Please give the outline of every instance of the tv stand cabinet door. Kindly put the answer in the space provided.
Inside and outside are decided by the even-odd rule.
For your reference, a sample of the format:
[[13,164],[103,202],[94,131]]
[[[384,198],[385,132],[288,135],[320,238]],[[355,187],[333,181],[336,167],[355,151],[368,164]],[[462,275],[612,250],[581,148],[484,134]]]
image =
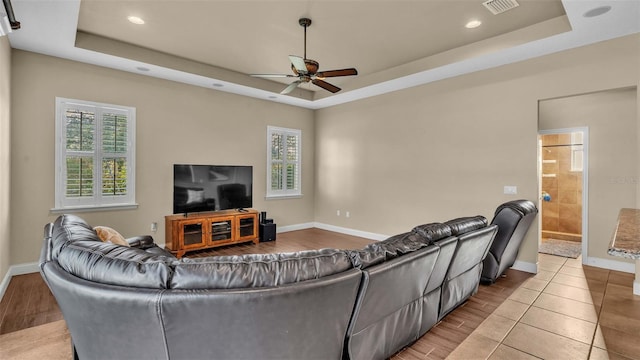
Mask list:
[[249,241],[258,242],[258,228],[257,213],[249,213],[243,214],[236,215],[236,227],[237,241],[240,242]]
[[182,250],[184,251],[201,249],[207,246],[207,243],[209,223],[207,219],[199,218],[187,219],[178,221],[177,226],[177,234],[178,250]]

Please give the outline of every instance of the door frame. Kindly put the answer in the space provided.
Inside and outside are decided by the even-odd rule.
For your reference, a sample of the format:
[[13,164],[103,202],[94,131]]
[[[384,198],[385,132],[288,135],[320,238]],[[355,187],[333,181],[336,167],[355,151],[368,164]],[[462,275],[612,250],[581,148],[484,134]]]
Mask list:
[[[574,127],[572,128],[566,128],[543,130],[538,130],[537,140],[538,152],[538,170],[537,174],[538,188],[538,201],[540,208],[540,213],[542,213],[542,143],[541,139],[542,135],[564,134],[579,131],[583,132],[583,160],[582,183],[582,240],[581,244],[582,252],[582,264],[587,264],[588,254],[588,193],[588,189],[589,152],[589,127]],[[540,221],[538,221],[538,248],[540,247],[542,235],[542,216],[540,216]]]

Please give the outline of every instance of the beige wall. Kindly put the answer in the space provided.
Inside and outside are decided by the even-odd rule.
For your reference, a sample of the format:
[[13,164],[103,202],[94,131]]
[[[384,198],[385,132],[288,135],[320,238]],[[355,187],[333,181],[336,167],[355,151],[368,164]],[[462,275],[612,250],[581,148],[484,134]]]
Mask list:
[[[42,240],[42,227],[57,216],[49,211],[54,205],[54,116],[55,96],[130,106],[137,108],[136,193],[139,209],[131,210],[79,213],[91,224],[112,226],[126,236],[150,233],[150,222],[158,222],[158,231],[154,236],[158,242],[164,243],[164,216],[172,213],[173,163],[253,165],[254,169],[254,208],[266,210],[279,226],[313,222],[314,184],[314,146],[313,111],[231,94],[79,63],[17,50],[13,54],[13,98],[11,190],[13,196],[11,203],[11,264],[18,264],[37,261]],[[266,179],[266,125],[271,125],[303,129],[303,199],[265,201]]]
[[[94,224],[111,225],[121,230],[125,236],[147,233],[151,221],[163,222],[163,216],[171,212],[171,164],[180,162],[249,164],[254,166],[254,207],[269,211],[280,227],[313,221],[381,234],[393,234],[407,230],[419,223],[447,220],[453,217],[481,214],[491,218],[497,204],[516,198],[537,199],[536,142],[539,100],[639,85],[638,64],[640,60],[640,35],[635,35],[502,67],[317,111],[306,110],[19,51],[13,51],[12,126],[11,264],[36,261],[41,243],[42,225],[56,217],[48,211],[53,205],[53,153],[42,149],[53,149],[54,98],[58,96],[135,106],[138,114],[137,176],[139,209],[135,210],[80,214]],[[296,127],[303,129],[304,199],[264,201],[266,125]],[[537,232],[530,230],[518,260],[536,263]],[[504,185],[518,185],[518,196],[502,195]],[[155,236],[161,241],[164,237],[161,228]]]
[[[478,214],[491,218],[497,204],[517,198],[538,200],[537,156],[538,100],[639,84],[638,65],[640,61],[640,35],[635,35],[543,57],[317,111],[316,118],[316,187],[315,218],[319,222],[377,233],[392,234],[409,230],[416,224]],[[517,259],[531,263],[537,262],[537,223],[533,223]],[[518,186],[518,195],[503,195],[504,185]],[[350,218],[336,216],[336,209],[352,213]],[[602,210],[597,209],[592,216],[603,216]],[[595,239],[590,245],[599,246]]]
[[588,245],[589,256],[606,259],[623,260],[619,258],[612,258],[607,255],[608,244],[615,228],[619,210],[626,207],[632,208],[639,207],[636,202],[638,162],[637,150],[639,145],[636,129],[639,123],[636,104],[637,100],[636,88],[628,89],[614,90],[541,101],[539,105],[540,113],[539,128],[545,130],[578,127],[589,127],[588,194]]
[[10,177],[9,179],[10,161],[10,151],[11,139],[10,135],[11,97],[10,93],[11,65],[11,50],[8,39],[5,35],[4,37],[0,37],[0,279],[4,279],[9,267],[11,261],[10,256],[10,222],[9,215]]

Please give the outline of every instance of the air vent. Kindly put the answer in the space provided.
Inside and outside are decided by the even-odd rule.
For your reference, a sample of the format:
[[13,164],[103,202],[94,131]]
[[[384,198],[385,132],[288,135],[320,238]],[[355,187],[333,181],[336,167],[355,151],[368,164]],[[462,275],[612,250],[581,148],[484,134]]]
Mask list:
[[519,6],[519,3],[515,0],[489,0],[482,3],[491,13],[495,15],[500,14]]

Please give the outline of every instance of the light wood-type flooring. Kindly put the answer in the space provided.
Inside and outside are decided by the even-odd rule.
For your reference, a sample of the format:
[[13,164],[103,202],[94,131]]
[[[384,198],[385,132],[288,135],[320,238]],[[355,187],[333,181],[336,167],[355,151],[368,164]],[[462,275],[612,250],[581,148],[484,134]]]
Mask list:
[[[413,359],[518,359],[554,358],[563,359],[640,359],[640,297],[630,294],[633,275],[580,265],[580,261],[540,254],[539,273],[535,275],[513,270],[490,286],[481,285],[479,291],[470,300],[454,311],[416,342],[394,356],[392,360]],[[71,359],[70,337],[57,304],[38,273],[16,276],[12,279],[0,303],[0,359]],[[279,233],[276,242],[238,245],[187,254],[188,257],[284,252],[324,248],[358,249],[373,241],[357,237],[316,229]]]

